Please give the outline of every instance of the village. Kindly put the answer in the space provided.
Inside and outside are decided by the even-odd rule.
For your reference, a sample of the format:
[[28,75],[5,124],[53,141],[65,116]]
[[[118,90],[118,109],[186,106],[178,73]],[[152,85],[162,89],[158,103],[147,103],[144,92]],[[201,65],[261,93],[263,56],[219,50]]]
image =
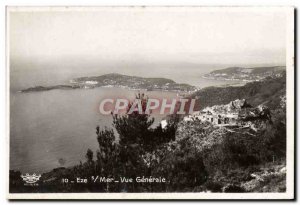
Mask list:
[[[250,128],[255,131],[259,130],[258,129],[257,125],[252,122],[259,118],[260,119],[271,120],[269,109],[265,106],[261,105],[254,108],[244,99],[241,100],[237,99],[225,105],[216,105],[211,107],[207,107],[199,111],[194,112],[194,113],[183,118],[183,121],[187,122],[190,121],[197,121],[208,122],[217,127],[238,128]],[[163,122],[164,126],[167,122]]]

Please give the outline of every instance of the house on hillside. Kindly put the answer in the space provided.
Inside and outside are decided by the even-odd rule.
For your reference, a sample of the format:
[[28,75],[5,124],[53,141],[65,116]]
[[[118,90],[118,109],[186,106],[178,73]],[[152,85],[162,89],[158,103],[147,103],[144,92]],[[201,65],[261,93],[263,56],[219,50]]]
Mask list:
[[246,122],[242,119],[247,119],[252,116],[254,117],[261,116],[265,116],[269,117],[268,109],[267,109],[263,107],[252,108],[252,106],[244,99],[240,100],[238,99],[236,100],[230,102],[230,103],[223,105],[216,105],[211,107],[207,107],[200,111],[195,112],[191,115],[184,118],[185,121],[190,121],[197,120],[209,122],[214,125],[219,126],[246,126]]
[[209,110],[205,110],[199,111],[190,116],[185,117],[184,120],[186,121],[197,120],[209,122],[215,125],[236,125],[238,117],[239,117],[237,112],[231,112],[221,113],[213,112]]

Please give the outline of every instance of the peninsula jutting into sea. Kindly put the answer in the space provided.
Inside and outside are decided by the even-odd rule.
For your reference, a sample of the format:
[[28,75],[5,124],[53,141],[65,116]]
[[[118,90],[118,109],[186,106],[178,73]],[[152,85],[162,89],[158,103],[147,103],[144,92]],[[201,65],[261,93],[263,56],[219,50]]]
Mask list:
[[65,85],[45,86],[41,86],[31,87],[20,91],[23,92],[46,91],[56,89],[91,89],[97,87],[117,87],[124,88],[132,90],[144,90],[151,91],[156,90],[163,91],[192,92],[197,90],[196,86],[192,86],[187,84],[181,84],[169,79],[163,78],[146,78],[133,76],[123,75],[115,73],[108,74],[99,76],[85,77],[77,78],[70,80],[69,84]]
[[[46,91],[56,89],[91,89],[97,87],[118,87],[132,90],[161,91],[170,91],[190,93],[197,91],[200,88],[184,83],[177,83],[171,79],[163,78],[148,78],[133,76],[124,75],[116,73],[112,73],[99,76],[82,77],[73,79],[67,84],[48,86],[36,86],[21,90],[21,92],[29,92]],[[213,71],[201,77],[216,80],[240,81],[244,81],[248,82],[260,80],[268,76],[280,76],[285,70],[285,66],[273,66],[271,67],[254,67],[250,68],[236,67],[231,67],[223,69]]]

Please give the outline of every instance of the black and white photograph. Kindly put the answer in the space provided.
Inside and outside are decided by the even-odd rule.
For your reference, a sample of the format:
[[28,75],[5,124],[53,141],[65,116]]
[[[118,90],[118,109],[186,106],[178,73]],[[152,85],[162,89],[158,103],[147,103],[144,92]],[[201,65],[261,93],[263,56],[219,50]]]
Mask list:
[[6,36],[8,128],[8,198],[13,199],[236,199],[294,199],[294,128],[295,124],[294,113],[294,8],[286,6],[276,7],[221,7],[181,6],[69,6],[45,7],[7,6],[6,11]]

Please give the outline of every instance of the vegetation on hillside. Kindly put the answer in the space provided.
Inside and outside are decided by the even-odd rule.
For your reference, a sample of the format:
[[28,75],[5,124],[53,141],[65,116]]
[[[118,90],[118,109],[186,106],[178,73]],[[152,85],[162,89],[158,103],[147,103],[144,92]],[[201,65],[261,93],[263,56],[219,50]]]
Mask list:
[[256,82],[250,82],[243,86],[235,87],[231,86],[227,87],[208,87],[195,92],[190,97],[198,99],[198,103],[196,104],[195,109],[198,110],[202,109],[208,106],[227,104],[232,101],[239,99],[244,99],[248,102],[254,107],[263,104],[271,108],[271,109],[275,109],[280,107],[280,97],[286,94],[286,76],[285,74],[280,77],[269,77],[264,80]]

